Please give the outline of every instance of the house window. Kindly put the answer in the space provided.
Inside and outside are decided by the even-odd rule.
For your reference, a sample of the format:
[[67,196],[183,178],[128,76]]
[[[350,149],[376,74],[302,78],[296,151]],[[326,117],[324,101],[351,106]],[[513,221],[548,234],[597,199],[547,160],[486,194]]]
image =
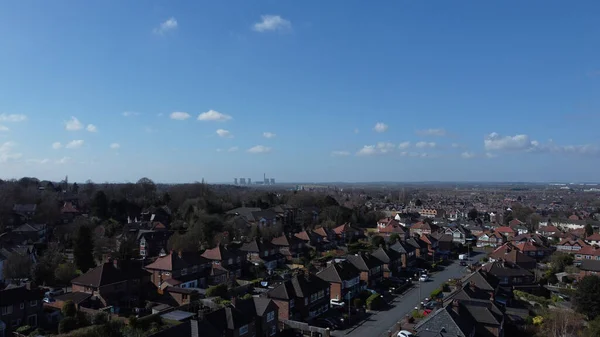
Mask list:
[[272,325],[270,331],[271,329],[270,334],[270,336],[274,336],[277,332],[277,327],[276,325]]
[[146,240],[141,240],[140,242],[140,246],[143,247],[145,247],[146,242],[144,241]]
[[187,268],[183,268],[181,271],[181,275],[187,275]]
[[295,300],[293,299],[291,299],[289,303],[291,309],[292,308],[293,308],[295,304]]
[[0,309],[2,315],[8,315],[13,313],[13,306],[11,305],[7,306],[5,306]]
[[305,305],[308,305],[309,299],[308,297],[305,297]]
[[267,322],[272,322],[270,321],[274,320],[275,316],[275,312],[273,311],[272,311],[268,313],[267,316]]
[[233,258],[230,258],[228,261],[229,266],[230,265],[233,264]]
[[33,314],[35,315],[32,315],[28,316],[28,325],[32,327],[36,327],[37,325],[37,315]]
[[32,300],[34,301],[30,301],[30,306],[33,307],[37,306],[37,300]]
[[237,263],[241,263],[241,258],[239,255],[237,258]]
[[318,294],[318,299],[322,299],[324,297],[324,293],[326,292],[322,291],[319,291]]
[[248,325],[245,325],[239,328],[239,335],[246,335],[244,334],[248,333]]

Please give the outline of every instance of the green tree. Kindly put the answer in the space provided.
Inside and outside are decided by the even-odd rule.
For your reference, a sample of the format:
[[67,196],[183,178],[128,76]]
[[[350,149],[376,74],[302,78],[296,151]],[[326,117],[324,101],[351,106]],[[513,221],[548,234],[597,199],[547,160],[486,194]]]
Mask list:
[[579,283],[574,297],[574,298],[577,311],[586,315],[590,319],[594,319],[600,315],[600,277],[594,275],[584,277]]
[[206,296],[209,297],[217,297],[226,298],[228,294],[228,289],[226,284],[220,284],[218,285],[209,287],[206,292]]
[[77,310],[75,305],[73,301],[69,300],[65,302],[62,307],[61,312],[64,317],[76,317],[77,313]]
[[470,220],[474,220],[477,219],[478,215],[478,213],[477,209],[473,208],[468,212],[468,217]]
[[385,247],[385,240],[382,236],[376,235],[372,237],[371,242],[372,246],[376,248],[381,247],[379,246]]
[[391,245],[399,241],[400,239],[400,238],[399,234],[395,233],[392,233],[389,238],[389,244]]
[[76,268],[74,264],[69,262],[59,264],[54,273],[54,275],[56,281],[63,285],[65,285],[69,284],[71,280],[77,276],[77,273]]
[[594,319],[588,322],[587,327],[584,331],[583,333],[583,337],[595,337],[600,336],[600,316],[599,316]]
[[61,334],[65,334],[73,330],[77,329],[77,319],[74,317],[64,317],[60,322],[58,328],[58,332]]
[[594,233],[593,228],[591,225],[592,224],[587,223],[584,228],[585,230],[586,237],[589,236],[590,236]]
[[95,193],[92,202],[91,201],[92,214],[100,218],[100,219],[104,219],[108,218],[108,214],[109,202],[107,197],[104,191],[100,190]]
[[91,230],[89,226],[80,225],[77,229],[73,244],[73,251],[74,259],[76,267],[84,273],[95,266],[95,263],[93,255],[93,243],[92,234]]
[[572,255],[570,254],[559,252],[555,252],[551,257],[550,261],[552,265],[553,274],[554,273],[563,272],[567,266],[568,266],[572,265],[573,261],[574,260]]
[[32,267],[32,263],[31,258],[27,255],[22,255],[18,253],[13,253],[9,255],[5,262],[4,272],[4,276],[8,279],[21,279],[28,278],[31,274]]

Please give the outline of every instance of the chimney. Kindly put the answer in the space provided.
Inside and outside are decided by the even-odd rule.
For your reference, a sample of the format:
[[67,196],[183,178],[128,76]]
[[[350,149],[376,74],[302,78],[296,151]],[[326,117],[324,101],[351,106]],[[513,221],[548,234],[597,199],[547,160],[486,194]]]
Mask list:
[[476,289],[476,286],[474,282],[472,280],[469,284],[470,289],[473,291],[477,290]]
[[453,300],[452,303],[452,309],[456,312],[458,312],[459,308],[459,301],[457,300]]
[[489,292],[490,296],[490,301],[493,302],[494,302],[495,298],[494,296],[494,292],[492,291]]

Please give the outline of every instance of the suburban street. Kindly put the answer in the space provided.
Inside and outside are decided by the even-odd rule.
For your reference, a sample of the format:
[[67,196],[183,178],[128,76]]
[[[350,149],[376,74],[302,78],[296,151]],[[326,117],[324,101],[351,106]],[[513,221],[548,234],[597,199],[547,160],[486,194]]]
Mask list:
[[412,311],[423,298],[428,297],[431,292],[437,288],[444,282],[452,278],[457,278],[465,275],[464,271],[465,267],[461,267],[457,260],[451,265],[446,267],[443,271],[432,274],[431,281],[420,283],[421,293],[419,298],[419,284],[416,282],[414,287],[410,289],[402,295],[397,296],[391,304],[393,307],[387,310],[374,313],[366,320],[351,328],[346,330],[334,331],[331,336],[343,337],[341,336],[354,337],[378,337],[387,335],[389,329],[407,314]]

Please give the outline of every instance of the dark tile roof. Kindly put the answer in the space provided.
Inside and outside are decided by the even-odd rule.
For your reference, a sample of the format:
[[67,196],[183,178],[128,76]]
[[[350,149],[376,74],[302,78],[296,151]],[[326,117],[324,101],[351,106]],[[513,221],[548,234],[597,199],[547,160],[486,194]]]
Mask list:
[[326,281],[336,283],[341,283],[345,280],[349,280],[357,277],[360,275],[360,271],[356,267],[350,263],[346,261],[342,261],[337,263],[333,262],[326,268],[317,273],[317,276]]
[[401,258],[401,253],[395,250],[391,249],[386,249],[382,247],[380,247],[380,248],[373,252],[371,255],[383,263],[388,264],[393,261],[395,261]]
[[29,289],[25,286],[19,286],[3,289],[5,290],[0,290],[0,307],[12,305],[26,301],[33,300],[42,300],[44,296],[43,292],[40,288]]
[[367,271],[378,266],[382,266],[383,262],[382,262],[373,256],[369,254],[365,253],[359,253],[352,255],[346,255],[346,259],[351,263],[358,269],[361,271]]
[[292,235],[287,236],[285,235],[281,235],[281,236],[273,238],[271,242],[273,244],[277,246],[287,247],[301,243],[303,243],[303,241]]
[[580,269],[586,271],[593,271],[597,272],[600,271],[600,260],[592,260],[586,259],[581,262]]
[[163,270],[167,271],[180,270],[184,268],[190,268],[193,266],[199,266],[204,264],[208,264],[211,262],[202,256],[197,252],[183,252],[179,253],[175,252],[171,252],[171,253],[167,255],[162,257],[158,257],[155,261],[145,267],[146,269],[153,270]]
[[519,277],[519,276],[523,277],[534,276],[531,272],[520,267],[519,266],[509,262],[496,261],[496,262],[489,263],[482,267],[483,270],[492,275],[499,278],[508,277]]
[[249,242],[245,242],[240,249],[242,251],[250,253],[260,253],[266,250],[270,250],[275,249],[275,245],[274,245],[267,241],[263,241],[260,239],[254,239]]
[[37,205],[35,204],[15,204],[13,207],[13,211],[18,213],[35,212],[37,208]]
[[88,293],[80,292],[69,292],[71,293],[66,293],[61,295],[55,296],[55,300],[64,302],[68,301],[72,301],[73,303],[78,304],[83,302],[91,297],[92,295]]
[[121,282],[128,280],[141,278],[146,272],[141,268],[141,264],[136,261],[119,261],[120,266],[116,267],[113,262],[106,262],[90,270],[84,274],[72,280],[71,283],[79,285],[97,288],[106,285]]
[[257,316],[262,317],[267,310],[270,309],[269,312],[275,310],[277,306],[271,299],[263,297],[255,297],[246,300],[236,299],[234,306],[245,314],[249,316],[253,317]]
[[206,320],[216,328],[220,331],[238,329],[243,326],[251,323],[254,321],[254,317],[245,314],[240,310],[234,307],[228,306],[229,307],[222,308],[212,312],[205,315]]
[[165,335],[165,337],[178,336],[203,337],[221,337],[224,335],[220,332],[212,325],[206,320],[192,320],[188,322],[185,322],[176,326],[180,326],[189,323],[189,333],[187,333],[187,330],[177,331],[171,334]]
[[327,289],[330,285],[329,283],[313,274],[307,274],[307,276],[302,274],[300,275],[295,275],[289,280],[287,280],[268,292],[268,296],[272,298],[288,300],[296,298],[296,297],[301,298],[307,297],[316,292]]
[[451,306],[447,304],[447,306],[431,313],[415,326],[415,329],[420,335],[421,331],[432,331],[439,332],[442,328],[449,336],[458,337],[466,337],[470,336],[471,332],[474,327],[467,322],[455,312],[453,311]]

